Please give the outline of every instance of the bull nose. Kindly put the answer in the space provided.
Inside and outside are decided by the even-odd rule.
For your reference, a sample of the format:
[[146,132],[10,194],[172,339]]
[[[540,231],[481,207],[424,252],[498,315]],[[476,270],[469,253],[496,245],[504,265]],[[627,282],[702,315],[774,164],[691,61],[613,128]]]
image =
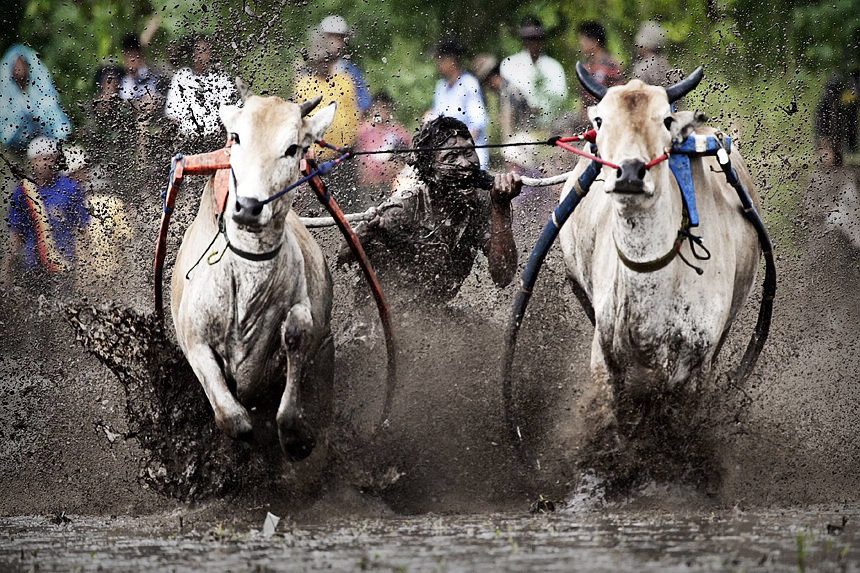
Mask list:
[[234,221],[241,224],[247,224],[256,222],[262,212],[263,208],[265,204],[254,198],[249,197],[237,196],[233,217]]
[[621,163],[617,171],[617,176],[615,184],[615,191],[619,192],[636,193],[644,191],[644,179],[647,171],[644,162],[637,160],[629,160]]

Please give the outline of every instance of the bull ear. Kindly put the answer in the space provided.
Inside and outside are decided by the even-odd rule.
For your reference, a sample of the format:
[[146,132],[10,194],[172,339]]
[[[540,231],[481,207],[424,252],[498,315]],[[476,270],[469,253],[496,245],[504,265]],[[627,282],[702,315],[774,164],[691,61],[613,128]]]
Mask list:
[[322,95],[319,95],[309,100],[306,100],[300,104],[301,117],[305,117],[319,104],[322,99]]
[[695,129],[706,123],[707,118],[702,112],[684,111],[673,113],[673,120],[671,124],[670,131],[672,138],[672,142],[676,144],[684,141],[687,137],[693,133]]
[[694,89],[700,82],[703,78],[703,69],[700,65],[686,78],[674,85],[666,88],[666,91],[668,98],[670,104],[676,101]]
[[306,139],[311,139],[304,143],[308,144],[323,138],[323,134],[330,125],[334,119],[337,106],[336,101],[323,108],[313,115],[304,119],[304,130]]
[[585,89],[587,91],[599,101],[606,95],[607,88],[594,79],[581,62],[577,62],[575,68],[577,77]]
[[242,102],[245,102],[252,94],[248,85],[245,81],[241,78],[237,76],[235,79],[235,84],[240,98]]
[[228,133],[235,131],[234,128],[236,121],[241,110],[237,105],[221,105],[219,109],[219,114],[222,122],[225,128]]

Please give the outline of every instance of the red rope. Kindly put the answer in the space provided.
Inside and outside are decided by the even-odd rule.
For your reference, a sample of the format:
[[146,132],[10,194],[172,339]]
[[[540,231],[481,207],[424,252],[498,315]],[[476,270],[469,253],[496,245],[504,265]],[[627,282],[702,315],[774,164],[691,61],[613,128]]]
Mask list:
[[[567,142],[578,141],[588,141],[592,143],[596,142],[596,130],[589,130],[580,135],[556,139],[554,142],[556,146],[591,160],[618,170],[620,166],[596,156],[583,151],[568,144]],[[649,169],[663,161],[669,159],[669,150],[665,150],[664,154],[652,160],[644,165],[645,169]]]
[[619,169],[619,166],[594,155],[587,153],[564,142],[558,139],[554,144],[564,149],[573,153],[615,169]]
[[664,154],[654,159],[645,165],[645,169],[648,169],[669,158],[669,152],[667,149]]

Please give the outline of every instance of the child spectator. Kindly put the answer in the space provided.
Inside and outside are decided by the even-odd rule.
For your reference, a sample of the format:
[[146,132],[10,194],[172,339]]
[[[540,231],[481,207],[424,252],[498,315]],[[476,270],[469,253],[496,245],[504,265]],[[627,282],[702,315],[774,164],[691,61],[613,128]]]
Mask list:
[[6,276],[10,278],[11,265],[17,262],[26,274],[61,274],[75,266],[77,237],[90,220],[84,205],[84,195],[79,185],[57,171],[58,149],[57,141],[44,137],[39,137],[30,142],[27,154],[34,178],[25,180],[13,192],[9,213],[10,239],[10,252],[4,268]]
[[[359,126],[356,146],[359,151],[381,150],[408,146],[411,139],[407,130],[395,120],[392,114],[393,101],[387,92],[381,91],[373,97],[368,119]],[[390,189],[395,177],[403,166],[398,155],[385,153],[360,156],[358,169],[359,185],[365,190],[365,194],[372,195],[376,200]]]

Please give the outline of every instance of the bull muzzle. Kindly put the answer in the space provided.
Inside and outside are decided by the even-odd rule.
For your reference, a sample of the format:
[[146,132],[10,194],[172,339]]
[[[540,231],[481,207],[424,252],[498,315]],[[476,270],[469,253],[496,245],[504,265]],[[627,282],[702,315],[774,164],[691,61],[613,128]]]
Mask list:
[[237,196],[234,208],[233,219],[238,225],[252,226],[260,224],[260,219],[265,203],[250,197]]
[[645,190],[645,184],[644,179],[647,173],[645,163],[639,160],[623,161],[617,171],[617,175],[615,183],[614,192],[625,193],[643,193]]

